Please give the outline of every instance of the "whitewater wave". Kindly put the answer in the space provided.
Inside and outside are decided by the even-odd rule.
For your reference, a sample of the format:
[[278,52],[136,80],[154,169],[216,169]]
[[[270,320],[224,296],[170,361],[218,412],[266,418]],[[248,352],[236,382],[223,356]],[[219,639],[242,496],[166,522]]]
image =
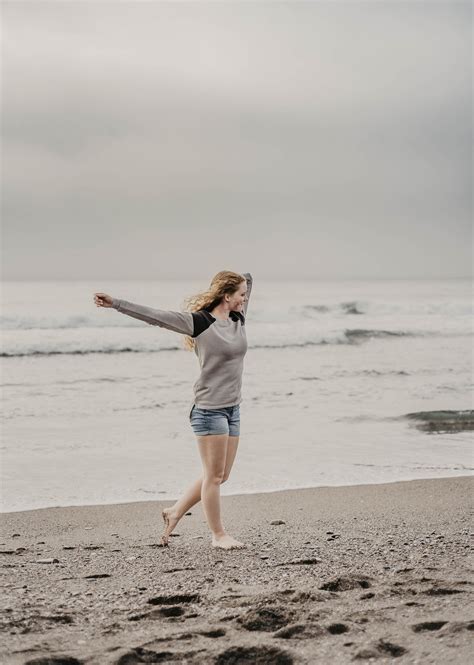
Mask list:
[[[99,354],[144,353],[154,353],[185,350],[181,342],[171,343],[167,340],[152,338],[139,338],[132,344],[121,344],[117,341],[112,345],[95,336],[89,340],[73,340],[69,338],[53,339],[49,338],[41,341],[34,341],[24,340],[20,343],[14,338],[9,342],[3,343],[0,357],[6,358],[30,356],[78,355]],[[301,348],[329,345],[347,345],[362,344],[372,339],[395,339],[403,337],[420,337],[435,336],[439,334],[432,331],[428,332],[396,331],[372,329],[348,329],[317,335],[313,333],[308,339],[303,335],[298,339],[289,340],[276,335],[269,339],[264,335],[252,334],[254,340],[249,341],[249,349],[278,349]]]
[[[299,324],[310,321],[327,324],[333,319],[339,322],[347,317],[375,318],[379,321],[386,320],[410,320],[410,327],[417,327],[417,322],[425,320],[452,320],[458,317],[464,326],[473,313],[470,302],[458,301],[420,302],[402,301],[389,302],[379,299],[355,300],[336,300],[332,302],[297,302],[296,296],[289,300],[284,298],[273,299],[269,298],[264,305],[250,311],[249,320],[253,325],[263,323],[276,324],[280,323]],[[60,306],[53,307],[54,302],[39,308],[37,301],[34,306],[19,308],[18,302],[13,306],[4,305],[3,314],[0,318],[0,328],[7,331],[49,330],[124,329],[136,328],[144,324],[130,317],[117,316],[115,312],[99,312],[82,309],[78,311],[66,311]]]
[[373,329],[346,329],[344,332],[349,341],[353,343],[357,343],[372,338],[401,337],[407,337],[426,336],[426,333],[403,331],[396,331]]
[[405,414],[403,417],[412,421],[416,428],[431,433],[458,432],[474,430],[474,410],[439,410],[435,411],[424,411]]
[[332,305],[306,305],[302,307],[302,313],[306,316],[313,314],[311,313],[324,314],[341,312],[345,314],[355,315],[359,315],[367,313],[367,305],[364,305],[357,301],[352,301],[348,302],[343,302]]

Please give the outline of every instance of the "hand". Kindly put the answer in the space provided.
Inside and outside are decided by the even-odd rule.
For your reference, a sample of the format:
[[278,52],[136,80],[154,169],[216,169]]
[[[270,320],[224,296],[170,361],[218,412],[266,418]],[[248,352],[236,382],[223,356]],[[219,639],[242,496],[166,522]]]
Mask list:
[[95,293],[94,295],[94,299],[96,306],[101,307],[112,307],[113,298],[109,295],[104,293]]

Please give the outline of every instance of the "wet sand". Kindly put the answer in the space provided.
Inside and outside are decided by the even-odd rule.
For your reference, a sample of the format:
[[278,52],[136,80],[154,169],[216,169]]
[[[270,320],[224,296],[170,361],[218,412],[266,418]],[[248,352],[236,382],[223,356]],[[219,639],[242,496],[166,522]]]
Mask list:
[[214,550],[200,503],[180,521],[168,547],[161,547],[161,509],[171,502],[156,502],[44,509],[1,514],[2,631],[0,661],[6,665],[47,664],[133,665],[137,663],[211,663],[233,665],[244,663],[328,663],[375,662],[464,664],[470,661],[474,623],[473,591],[474,579],[469,544],[472,532],[473,478],[461,477],[345,487],[331,487],[223,497],[222,512],[226,531],[248,545],[244,550]]

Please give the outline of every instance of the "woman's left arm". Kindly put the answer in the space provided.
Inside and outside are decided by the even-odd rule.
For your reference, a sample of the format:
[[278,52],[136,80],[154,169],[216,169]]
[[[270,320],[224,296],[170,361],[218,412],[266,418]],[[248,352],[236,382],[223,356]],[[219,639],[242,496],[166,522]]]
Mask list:
[[246,299],[244,303],[243,310],[244,316],[248,315],[247,314],[247,310],[250,296],[252,290],[253,280],[253,279],[250,273],[242,273],[246,280],[247,284],[247,288]]

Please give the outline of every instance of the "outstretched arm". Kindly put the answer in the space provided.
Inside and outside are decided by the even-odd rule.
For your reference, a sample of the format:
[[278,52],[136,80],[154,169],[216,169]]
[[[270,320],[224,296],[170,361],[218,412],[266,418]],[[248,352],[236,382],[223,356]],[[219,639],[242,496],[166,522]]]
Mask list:
[[250,273],[242,273],[245,278],[247,282],[247,288],[246,301],[245,299],[243,310],[244,316],[246,316],[247,312],[248,305],[251,292],[252,289],[253,279]]
[[192,336],[194,331],[193,317],[192,313],[160,310],[141,305],[124,300],[112,298],[112,307],[122,313],[146,322],[151,325],[154,325],[187,335]]

